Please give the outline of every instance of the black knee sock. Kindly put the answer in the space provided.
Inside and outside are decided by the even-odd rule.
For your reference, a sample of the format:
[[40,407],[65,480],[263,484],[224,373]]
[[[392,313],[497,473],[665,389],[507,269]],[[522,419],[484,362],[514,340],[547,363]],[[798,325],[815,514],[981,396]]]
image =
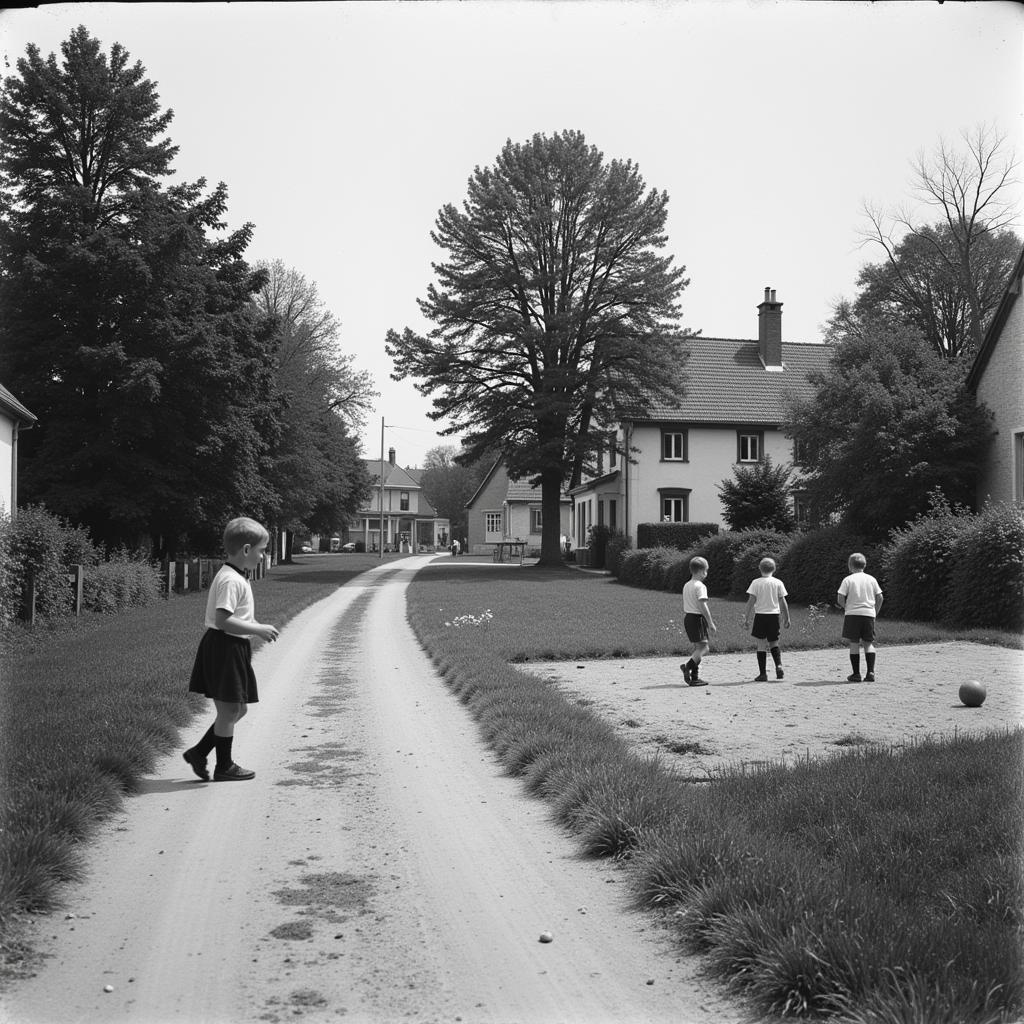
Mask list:
[[780,647],[777,645],[770,648],[771,653],[775,666],[778,667],[781,663],[781,652]]
[[213,725],[211,725],[204,735],[195,745],[192,750],[206,758],[214,748],[216,738]]
[[232,748],[233,736],[223,737],[215,734],[216,758],[216,771],[222,771],[227,770],[233,764],[232,755]]
[[757,651],[756,654],[759,671],[760,674],[765,674],[766,672],[767,653],[763,651]]
[[854,674],[859,674],[860,670],[860,657],[859,653],[854,653],[850,652],[850,660]]
[[865,654],[867,670],[870,674],[874,672],[875,662],[875,652],[866,652]]

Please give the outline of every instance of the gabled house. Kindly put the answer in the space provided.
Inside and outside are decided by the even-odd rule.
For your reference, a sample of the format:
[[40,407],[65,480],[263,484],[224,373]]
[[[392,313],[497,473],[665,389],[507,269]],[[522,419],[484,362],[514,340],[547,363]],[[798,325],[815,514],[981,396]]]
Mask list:
[[18,482],[18,438],[20,430],[29,428],[37,422],[37,417],[32,413],[8,390],[0,384],[0,515],[6,514],[14,518],[17,510]]
[[[642,412],[621,411],[596,476],[572,490],[572,545],[585,546],[589,527],[600,523],[622,531],[636,543],[638,523],[661,521],[723,523],[718,483],[732,477],[736,466],[753,466],[770,456],[773,462],[799,465],[799,457],[782,430],[787,400],[792,396],[805,397],[812,392],[807,374],[827,367],[832,350],[826,345],[782,341],[782,304],[768,287],[758,308],[758,336],[755,340],[697,337],[680,341],[679,401],[668,404],[651,404]],[[799,521],[805,515],[797,496],[795,512]]]
[[[491,552],[494,544],[504,540],[520,540],[525,542],[527,555],[539,555],[542,539],[542,511],[541,488],[522,480],[510,480],[503,460],[499,459],[491,468],[474,494],[467,503],[467,551],[476,554]],[[561,496],[559,529],[562,536],[569,536],[570,520],[570,499],[567,493]]]
[[987,500],[1024,502],[1024,302],[1020,301],[1024,274],[1024,248],[1011,273],[1007,288],[967,377],[967,385],[993,414],[996,433],[979,468],[977,499],[979,507]]
[[389,460],[364,460],[373,484],[367,501],[350,522],[347,531],[348,539],[365,544],[365,551],[380,551],[382,524],[384,550],[409,552],[428,551],[446,547],[449,543],[450,527],[448,519],[440,517],[422,493],[420,470],[402,468],[397,465],[395,448],[389,448]]

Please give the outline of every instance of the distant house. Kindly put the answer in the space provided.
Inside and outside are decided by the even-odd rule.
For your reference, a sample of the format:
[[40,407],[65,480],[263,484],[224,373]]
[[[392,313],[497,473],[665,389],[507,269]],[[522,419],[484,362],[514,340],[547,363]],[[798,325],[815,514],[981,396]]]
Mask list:
[[443,548],[450,544],[450,527],[448,519],[440,517],[422,493],[421,470],[404,469],[396,464],[396,449],[390,448],[388,461],[363,460],[373,483],[369,499],[348,524],[347,539],[363,543],[367,551],[380,551],[382,520],[384,550],[410,552]]
[[[510,479],[503,461],[499,459],[491,468],[467,504],[467,547],[469,553],[485,553],[492,550],[492,545],[503,540],[521,540],[526,542],[526,554],[539,555],[542,539],[542,511],[541,488],[524,481]],[[570,500],[568,494],[562,494],[559,529],[561,535],[568,536],[570,525]]]
[[1024,249],[1022,249],[1010,277],[1006,291],[969,372],[966,384],[994,415],[995,436],[980,467],[977,494],[978,506],[987,501],[1024,501],[1024,302],[1020,301],[1024,271]]
[[9,514],[13,518],[16,513],[18,496],[18,438],[20,430],[29,428],[37,422],[37,417],[32,413],[9,391],[0,384],[0,514]]
[[[652,405],[642,412],[621,411],[596,475],[571,491],[573,546],[584,546],[590,526],[600,524],[622,531],[635,542],[639,523],[665,521],[723,523],[718,483],[732,477],[736,466],[754,466],[770,456],[773,462],[799,464],[799,456],[782,428],[788,398],[812,394],[807,374],[826,367],[832,353],[828,346],[782,341],[782,304],[768,287],[758,309],[758,339],[688,338],[680,342],[679,401]],[[799,520],[806,514],[797,493],[793,509]]]

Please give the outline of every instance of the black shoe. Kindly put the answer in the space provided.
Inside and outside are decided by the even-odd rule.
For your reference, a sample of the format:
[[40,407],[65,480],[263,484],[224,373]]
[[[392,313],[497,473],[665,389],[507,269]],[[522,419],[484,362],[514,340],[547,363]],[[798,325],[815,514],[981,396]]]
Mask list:
[[690,673],[688,663],[683,663],[679,666],[684,676],[684,681],[689,684],[690,677]]
[[687,678],[687,685],[695,687],[699,687],[708,685],[706,681],[699,679],[696,671],[691,671]]
[[782,665],[776,665],[776,679],[784,679],[784,671]]
[[853,673],[847,677],[847,682],[861,682],[863,677],[858,673]]
[[207,765],[207,759],[198,753],[194,749],[190,749],[183,752],[182,757],[190,766],[197,777],[204,781],[210,781],[210,776]]
[[864,681],[871,682],[875,682],[875,676],[873,671],[868,671],[864,677]]
[[761,673],[752,681],[759,682],[767,682],[768,678],[765,673]]
[[233,763],[229,768],[223,770],[215,769],[213,777],[213,781],[242,781],[252,779],[255,775],[254,771],[245,769],[238,765]]

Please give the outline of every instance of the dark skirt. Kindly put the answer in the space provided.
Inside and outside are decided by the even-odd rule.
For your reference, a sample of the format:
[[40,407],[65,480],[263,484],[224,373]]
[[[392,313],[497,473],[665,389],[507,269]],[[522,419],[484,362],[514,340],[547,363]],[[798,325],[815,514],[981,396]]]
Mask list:
[[258,703],[257,681],[251,665],[251,645],[248,638],[230,635],[221,630],[208,628],[200,643],[193,666],[189,687],[190,692],[202,693],[209,698],[226,702],[243,703]]

